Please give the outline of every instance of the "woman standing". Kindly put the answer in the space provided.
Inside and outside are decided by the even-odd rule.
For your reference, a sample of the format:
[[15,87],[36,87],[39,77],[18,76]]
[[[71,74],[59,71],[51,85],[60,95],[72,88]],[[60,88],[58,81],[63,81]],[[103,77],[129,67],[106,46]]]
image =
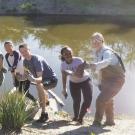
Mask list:
[[91,63],[90,65],[90,69],[94,72],[95,70],[98,74],[98,87],[100,91],[100,93],[97,98],[96,101],[96,111],[94,120],[93,125],[97,126],[101,126],[102,118],[103,120],[103,116],[105,113],[106,120],[104,124],[104,125],[111,126],[115,125],[114,118],[114,98],[119,92],[122,88],[124,84],[125,80],[125,68],[123,63],[119,55],[113,50],[107,46],[105,44],[104,38],[102,34],[98,32],[95,32],[91,37],[92,48],[95,50],[95,63]]
[[[69,74],[69,87],[72,99],[73,99],[73,106],[74,114],[73,121],[75,121],[79,123],[80,124],[82,124],[84,115],[86,114],[88,108],[90,107],[92,99],[92,92],[91,81],[89,77],[89,73],[88,72],[84,70],[82,76],[77,76],[77,74],[76,74],[78,66],[84,63],[84,60],[82,58],[78,57],[73,57],[72,49],[70,47],[66,46],[61,49],[61,61],[62,59],[61,68],[62,75],[63,89],[62,93],[66,98],[67,94],[67,90],[66,85],[67,81],[67,77]],[[83,98],[84,100],[80,109],[81,97],[81,93],[83,94]]]

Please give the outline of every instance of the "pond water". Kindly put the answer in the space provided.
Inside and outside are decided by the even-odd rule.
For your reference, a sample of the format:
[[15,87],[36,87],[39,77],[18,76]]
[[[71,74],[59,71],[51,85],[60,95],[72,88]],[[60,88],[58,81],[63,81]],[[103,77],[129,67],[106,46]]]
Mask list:
[[[69,45],[73,50],[75,56],[79,56],[86,60],[90,62],[91,60],[91,46],[89,42],[89,39],[92,33],[98,31],[105,35],[105,39],[107,44],[119,52],[123,59],[125,63],[126,67],[126,82],[123,88],[120,93],[116,96],[115,105],[115,109],[116,113],[124,114],[135,115],[135,88],[134,84],[135,80],[135,62],[134,64],[135,56],[135,26],[134,19],[130,18],[126,19],[103,17],[105,18],[99,17],[77,16],[50,16],[30,17],[26,17],[0,16],[0,50],[4,55],[5,53],[3,46],[4,41],[8,40],[12,40],[14,44],[16,49],[18,49],[18,45],[23,42],[28,43],[32,52],[40,55],[44,56],[50,65],[54,70],[58,76],[59,80],[58,84],[55,90],[58,95],[63,98],[61,94],[62,86],[61,80],[60,65],[61,62],[59,58],[60,51],[61,47],[65,45]],[[4,84],[0,88],[1,93],[12,88],[12,81],[10,73],[7,73],[5,79]],[[63,99],[66,104],[65,108],[68,112],[72,113],[72,101],[69,94],[68,100]],[[93,99],[91,109],[93,114],[95,110],[95,100],[99,91],[94,85],[93,95]],[[30,92],[37,96],[37,93],[34,87],[35,86],[31,86]]]

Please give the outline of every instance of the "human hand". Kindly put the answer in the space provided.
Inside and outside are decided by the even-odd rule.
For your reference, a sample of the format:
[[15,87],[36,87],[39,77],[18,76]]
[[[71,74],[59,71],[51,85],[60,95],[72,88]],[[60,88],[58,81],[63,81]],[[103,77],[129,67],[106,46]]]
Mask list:
[[8,71],[12,71],[13,69],[14,68],[10,67],[9,66]]
[[7,73],[7,69],[8,68],[4,67],[1,69],[3,73]]
[[96,69],[96,64],[94,63],[90,64],[89,63],[90,68],[94,73]]
[[64,74],[69,75],[73,75],[73,71],[69,70],[64,70],[64,72],[63,70]]
[[86,63],[86,61],[84,62],[78,66],[74,74],[76,76],[80,78],[83,77],[85,67]]
[[62,92],[62,94],[65,98],[66,100],[68,96],[67,92],[67,89],[63,89]]
[[21,74],[17,72],[15,76],[16,76],[17,80],[20,81],[22,80],[22,75]]
[[36,78],[31,74],[27,74],[27,79],[32,82],[36,83]]

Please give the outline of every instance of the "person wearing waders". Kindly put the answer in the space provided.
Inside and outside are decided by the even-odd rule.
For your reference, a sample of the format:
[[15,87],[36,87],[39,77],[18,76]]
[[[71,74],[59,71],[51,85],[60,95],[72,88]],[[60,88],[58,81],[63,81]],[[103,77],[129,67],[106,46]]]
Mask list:
[[95,63],[89,65],[92,71],[97,71],[98,73],[98,85],[100,92],[96,100],[96,111],[94,119],[93,125],[100,126],[103,118],[105,112],[106,120],[104,124],[105,125],[111,126],[115,125],[114,118],[113,97],[117,95],[122,88],[123,85],[125,81],[125,74],[124,76],[125,70],[124,65],[119,55],[113,50],[105,45],[104,38],[102,34],[97,32],[93,34],[91,38],[92,47],[95,52]]

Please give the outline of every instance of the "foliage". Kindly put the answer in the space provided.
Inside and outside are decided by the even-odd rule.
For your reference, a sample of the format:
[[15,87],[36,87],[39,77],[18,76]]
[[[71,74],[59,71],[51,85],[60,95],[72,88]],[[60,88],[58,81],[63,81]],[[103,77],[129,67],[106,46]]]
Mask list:
[[20,8],[23,10],[29,11],[33,9],[33,4],[29,2],[27,2],[22,4],[21,3]]
[[24,96],[20,94],[15,92],[16,93],[10,94],[8,94],[8,93],[3,96],[0,102],[0,122],[2,126],[2,129],[8,131],[16,131],[20,130],[22,126],[23,126],[27,119],[27,114],[25,110],[26,106],[25,104],[25,100]]

